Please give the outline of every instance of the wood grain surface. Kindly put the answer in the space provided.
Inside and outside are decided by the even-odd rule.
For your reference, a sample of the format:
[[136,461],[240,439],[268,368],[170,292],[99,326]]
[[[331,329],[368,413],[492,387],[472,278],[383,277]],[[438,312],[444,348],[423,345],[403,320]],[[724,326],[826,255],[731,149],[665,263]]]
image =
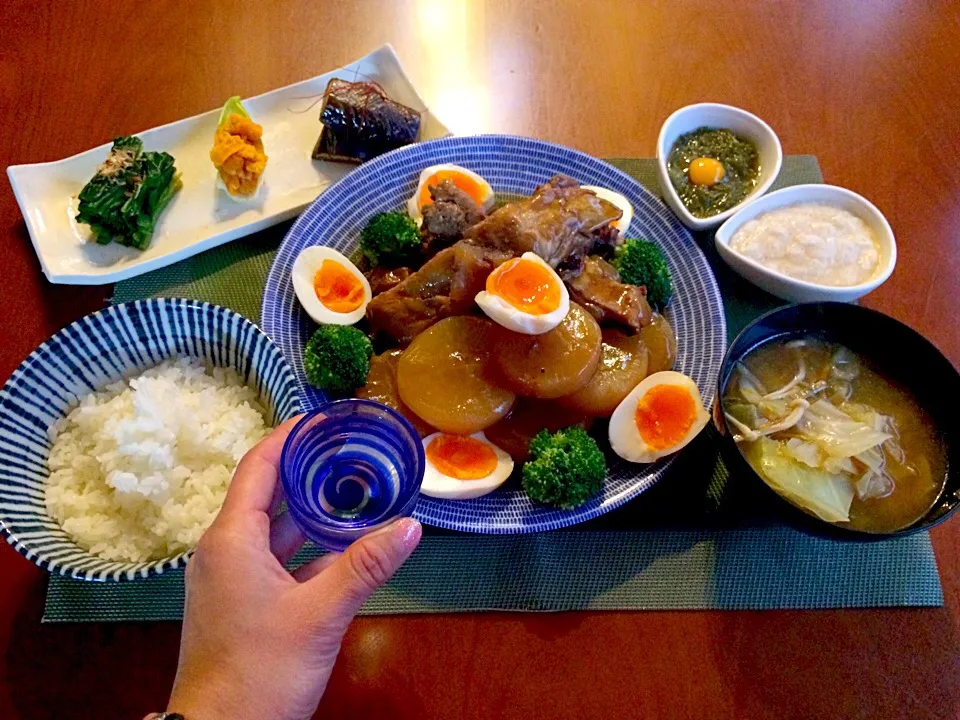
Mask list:
[[[707,99],[756,111],[778,131],[785,153],[816,153],[827,181],[864,193],[888,216],[897,236],[900,258],[892,279],[863,301],[919,329],[960,364],[960,103],[960,4],[887,0],[778,2],[596,2],[303,0],[154,2],[5,0],[0,7],[0,164],[57,160],[109,140],[219,106],[229,94],[249,96],[320,74],[390,41],[431,107],[458,133],[491,131],[538,136],[601,156],[652,156],[659,125],[676,107]],[[362,619],[353,624],[318,718],[951,718],[960,716],[960,519],[932,532],[947,601],[946,608],[799,612],[641,612],[456,615]],[[163,707],[176,666],[178,624],[40,625],[45,575],[4,545],[0,550],[0,718],[134,718]],[[109,289],[51,286],[43,278],[9,186],[0,190],[0,378],[5,378],[34,347],[63,325],[103,305]]]

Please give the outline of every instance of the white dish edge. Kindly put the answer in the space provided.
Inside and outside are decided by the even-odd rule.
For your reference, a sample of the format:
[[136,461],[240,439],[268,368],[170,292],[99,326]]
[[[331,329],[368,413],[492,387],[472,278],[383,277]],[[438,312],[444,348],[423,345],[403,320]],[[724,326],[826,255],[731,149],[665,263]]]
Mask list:
[[[756,200],[769,190],[781,171],[783,159],[782,147],[778,137],[772,127],[759,117],[738,107],[717,103],[706,102],[685,106],[675,111],[664,121],[658,134],[656,154],[658,180],[664,200],[685,226],[695,231],[707,230],[718,226],[748,203]],[[674,143],[679,135],[703,126],[714,127],[727,127],[736,133],[747,137],[755,142],[761,155],[762,166],[761,173],[763,179],[751,193],[735,206],[708,218],[697,218],[688,211],[670,181],[667,166],[668,157]],[[697,121],[684,123],[686,116],[693,116]],[[682,125],[681,129],[674,132],[675,125]],[[772,159],[772,166],[763,160]],[[764,171],[763,167],[770,167],[770,171]]]
[[[268,142],[270,133],[285,135],[264,123],[265,148],[270,159],[264,179],[268,194],[272,178],[286,178],[283,150],[289,150],[300,176],[300,185],[279,183],[282,192],[273,203],[268,199],[252,206],[236,203],[215,186],[216,173],[208,155],[220,108],[134,134],[142,138],[147,149],[170,150],[180,171],[196,168],[160,219],[149,248],[142,252],[116,245],[100,246],[84,242],[86,228],[73,221],[75,197],[105,157],[111,142],[57,161],[8,166],[7,174],[44,273],[49,281],[56,284],[103,285],[127,279],[165,266],[295,217],[327,187],[356,166],[314,160],[310,157],[321,128],[318,105],[294,114],[309,119],[310,137],[306,120],[300,124],[302,138],[289,148]],[[255,120],[263,119],[257,108],[291,102],[297,93],[307,107],[322,91],[333,76],[371,77],[381,82],[391,97],[422,112],[420,140],[450,135],[446,127],[431,113],[403,69],[389,43],[350,64],[327,73],[243,100]],[[179,144],[192,143],[196,149],[185,154],[172,151]],[[315,170],[318,179],[310,183],[310,168]]]
[[[783,299],[798,302],[815,302],[828,301],[849,302],[857,299],[876,289],[888,279],[895,268],[897,257],[896,240],[889,222],[876,206],[859,194],[842,187],[825,184],[805,184],[784,188],[744,205],[719,228],[715,235],[715,246],[722,259],[738,274],[759,287]],[[804,202],[818,202],[837,205],[857,215],[874,231],[884,263],[868,281],[854,286],[828,286],[797,279],[771,269],[738,253],[728,246],[736,231],[745,223],[763,213],[777,208]]]

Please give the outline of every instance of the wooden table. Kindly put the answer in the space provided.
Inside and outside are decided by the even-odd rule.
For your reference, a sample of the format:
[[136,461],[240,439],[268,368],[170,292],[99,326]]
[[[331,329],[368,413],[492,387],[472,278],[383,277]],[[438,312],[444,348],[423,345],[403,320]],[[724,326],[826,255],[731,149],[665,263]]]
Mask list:
[[[778,131],[786,153],[816,153],[827,181],[858,190],[876,203],[891,221],[899,242],[899,261],[893,278],[864,301],[922,331],[960,364],[960,325],[955,318],[960,287],[960,85],[957,80],[960,4],[885,0],[778,2],[551,3],[510,0],[337,1],[141,3],[89,0],[83,3],[6,0],[0,6],[0,163],[7,164],[57,159],[130,133],[217,107],[231,94],[253,95],[336,68],[389,40],[433,109],[458,133],[489,131],[533,135],[602,156],[651,156],[660,123],[673,109],[711,99],[755,110]],[[353,624],[318,718],[939,718],[960,716],[960,519],[932,532],[946,597],[946,608],[801,612],[664,612],[462,615],[362,619]],[[163,706],[175,669],[179,628],[176,624],[39,625],[46,576],[4,545],[0,557],[0,718],[135,718]],[[109,289],[51,286],[42,276],[12,192],[0,192],[0,379],[54,330],[103,304]]]

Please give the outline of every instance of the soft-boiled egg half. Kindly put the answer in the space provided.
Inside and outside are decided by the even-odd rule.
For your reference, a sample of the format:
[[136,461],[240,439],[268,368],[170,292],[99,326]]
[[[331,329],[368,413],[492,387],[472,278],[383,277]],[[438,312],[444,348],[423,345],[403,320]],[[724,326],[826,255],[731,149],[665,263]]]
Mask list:
[[487,181],[477,174],[463,167],[451,164],[442,164],[426,168],[421,172],[416,192],[408,201],[408,213],[419,225],[422,220],[422,207],[433,202],[430,192],[430,187],[434,187],[444,180],[449,179],[461,190],[471,197],[485,212],[489,212],[493,205],[495,197],[493,189]]
[[368,280],[352,262],[341,253],[329,247],[314,246],[305,249],[299,254],[292,267],[292,282],[300,303],[313,320],[320,324],[353,325],[363,317],[372,295]]
[[625,235],[628,231],[634,212],[631,204],[627,198],[621,194],[605,188],[596,186],[582,186],[583,189],[592,191],[598,197],[616,206],[623,213],[620,219],[612,222],[612,225],[618,230],[621,235]]
[[520,257],[512,259],[500,265],[487,277],[485,290],[476,295],[475,301],[487,316],[505,328],[522,334],[537,335],[550,331],[562,322],[569,310],[569,295],[566,287],[554,269],[535,253],[527,252]]
[[513,471],[514,463],[510,455],[488,441],[483,432],[462,436],[437,432],[423,439],[426,463],[420,492],[430,497],[445,499],[470,499],[488,494],[504,483]]
[[649,463],[683,448],[700,433],[709,420],[709,415],[704,408],[699,390],[691,378],[675,371],[661,371],[648,376],[629,393],[615,410],[609,421],[609,439],[612,449],[621,457],[631,462]]

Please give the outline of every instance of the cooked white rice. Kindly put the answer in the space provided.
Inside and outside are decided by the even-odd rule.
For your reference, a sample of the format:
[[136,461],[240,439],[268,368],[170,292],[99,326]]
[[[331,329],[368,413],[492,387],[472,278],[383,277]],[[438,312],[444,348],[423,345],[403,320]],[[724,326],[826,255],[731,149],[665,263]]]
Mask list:
[[45,495],[47,510],[79,545],[106,560],[137,562],[170,557],[193,547],[219,511],[233,473],[241,457],[267,433],[263,410],[254,391],[247,387],[234,369],[206,368],[202,360],[185,358],[166,361],[134,378],[108,386],[104,391],[87,394],[76,408],[50,428],[52,447],[48,463],[50,476]]

